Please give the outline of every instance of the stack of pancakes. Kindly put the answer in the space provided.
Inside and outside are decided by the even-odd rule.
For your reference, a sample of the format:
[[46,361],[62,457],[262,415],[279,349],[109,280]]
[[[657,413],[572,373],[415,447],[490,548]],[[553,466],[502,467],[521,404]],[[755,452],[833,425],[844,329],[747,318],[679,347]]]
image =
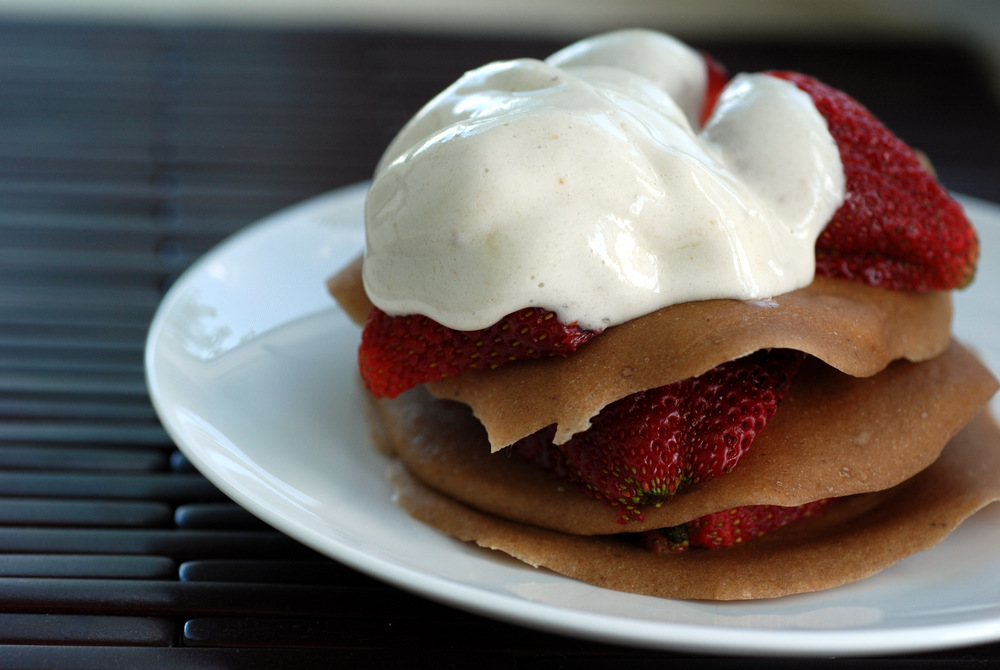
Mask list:
[[[375,444],[394,459],[389,471],[401,505],[415,517],[455,537],[507,553],[527,563],[603,587],[670,598],[731,600],[769,597],[825,589],[867,577],[916,552],[934,546],[975,511],[1000,497],[1000,432],[983,408],[998,386],[996,379],[951,334],[952,302],[948,292],[922,294],[878,288],[844,280],[817,278],[810,286],[764,301],[711,300],[675,305],[609,329],[567,357],[515,362],[494,370],[473,370],[410,390],[394,400],[370,398],[370,421]],[[802,351],[808,355],[773,419],[731,473],[684,489],[659,506],[641,509],[643,521],[622,524],[617,508],[511,454],[505,448],[521,438],[555,424],[557,442],[585,429],[603,407],[628,395],[704,373],[722,363],[772,347]],[[732,548],[659,555],[642,548],[629,534],[678,525],[710,513],[746,505],[797,505],[834,497],[822,512]],[[360,260],[330,279],[329,290],[356,322],[363,323],[371,306],[362,288]]]

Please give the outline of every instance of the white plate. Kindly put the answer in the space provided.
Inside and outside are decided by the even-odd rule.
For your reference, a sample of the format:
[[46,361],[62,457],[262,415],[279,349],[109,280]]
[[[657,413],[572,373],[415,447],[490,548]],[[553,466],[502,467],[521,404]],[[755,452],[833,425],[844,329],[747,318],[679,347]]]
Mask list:
[[[393,504],[390,488],[383,479],[384,459],[370,448],[355,379],[355,354],[359,333],[325,293],[324,279],[361,250],[362,216],[365,185],[357,185],[310,201],[265,220],[234,236],[195,264],[170,290],[152,324],[146,351],[147,381],[154,405],[170,435],[198,469],[229,496],[278,529],[329,556],[403,588],[478,613],[550,631],[623,644],[698,652],[783,655],[835,655],[923,651],[1000,639],[1000,506],[993,505],[971,519],[939,547],[912,557],[870,579],[830,591],[765,601],[726,603],[674,601],[607,591],[526,566],[499,554],[452,540],[413,520]],[[993,370],[1000,369],[1000,352],[995,337],[1000,321],[995,292],[1000,284],[1000,207],[967,198],[962,200],[981,231],[984,260],[975,287],[958,296],[956,331],[982,353]]]

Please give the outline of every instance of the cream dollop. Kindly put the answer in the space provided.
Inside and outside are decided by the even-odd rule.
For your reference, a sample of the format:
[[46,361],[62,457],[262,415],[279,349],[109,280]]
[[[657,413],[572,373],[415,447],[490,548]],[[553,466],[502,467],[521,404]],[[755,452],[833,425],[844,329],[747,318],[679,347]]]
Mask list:
[[713,298],[762,299],[807,286],[813,280],[815,239],[844,199],[844,175],[837,146],[809,96],[790,83],[764,74],[737,75],[725,88],[709,121],[700,129],[695,125],[706,87],[706,67],[699,53],[662,33],[636,30],[605,34],[571,45],[544,61],[525,59],[494,63],[469,72],[424,107],[391,142],[376,171],[366,205],[365,289],[374,303],[391,314],[422,313],[451,328],[470,330],[487,327],[517,309],[537,305],[557,312],[562,321],[595,330],[618,324],[671,304]]

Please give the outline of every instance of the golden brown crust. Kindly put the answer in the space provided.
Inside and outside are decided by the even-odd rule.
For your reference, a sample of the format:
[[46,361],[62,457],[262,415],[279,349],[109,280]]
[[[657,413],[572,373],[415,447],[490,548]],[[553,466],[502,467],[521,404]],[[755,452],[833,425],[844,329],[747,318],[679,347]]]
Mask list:
[[939,460],[917,475],[892,489],[835,500],[825,511],[733,549],[689,552],[677,555],[656,555],[637,547],[623,535],[583,537],[523,525],[478,512],[437,493],[417,481],[396,461],[390,472],[401,505],[416,518],[462,540],[507,553],[531,565],[543,567],[575,579],[616,590],[672,598],[728,600],[767,598],[826,589],[868,577],[912,554],[935,546],[971,514],[1000,497],[1000,430],[984,412],[953,438]]
[[842,496],[890,488],[933,463],[948,440],[970,419],[997,389],[997,382],[970,352],[954,342],[941,356],[922,363],[898,361],[879,374],[868,378],[849,377],[813,359],[800,371],[779,410],[732,473],[684,491],[659,508],[644,508],[644,522],[622,526],[615,507],[581,492],[577,486],[566,483],[505,452],[491,454],[483,429],[465,405],[435,399],[422,389],[415,389],[394,400],[371,400],[386,447],[422,481],[465,504],[500,517],[574,534],[608,534],[677,525],[711,512],[749,504],[796,505],[831,496]]

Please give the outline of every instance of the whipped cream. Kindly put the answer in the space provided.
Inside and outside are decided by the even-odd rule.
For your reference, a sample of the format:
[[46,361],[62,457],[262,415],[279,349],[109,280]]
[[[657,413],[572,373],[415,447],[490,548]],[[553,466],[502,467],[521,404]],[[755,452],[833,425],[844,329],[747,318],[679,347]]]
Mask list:
[[467,73],[425,106],[392,141],[376,169],[366,205],[365,289],[374,303],[390,314],[423,314],[460,331],[484,328],[517,309],[536,305],[557,312],[561,321],[592,329],[607,328],[675,303],[716,298],[761,300],[808,285],[813,280],[815,240],[844,198],[843,170],[836,145],[809,96],[790,83],[764,74],[742,74],[731,79],[704,128],[696,126],[708,79],[702,55],[667,35],[631,29],[602,35],[569,46],[545,60],[521,59],[490,64]]

